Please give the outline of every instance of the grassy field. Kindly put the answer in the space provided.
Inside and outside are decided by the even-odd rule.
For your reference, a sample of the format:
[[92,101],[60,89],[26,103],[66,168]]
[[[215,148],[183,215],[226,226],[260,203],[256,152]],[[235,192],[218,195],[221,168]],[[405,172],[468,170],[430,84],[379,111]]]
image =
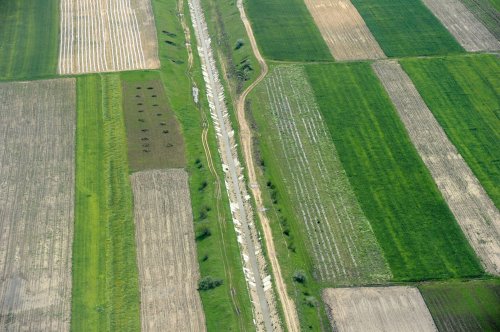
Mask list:
[[71,330],[76,331],[101,331],[105,330],[124,331],[136,331],[140,329],[138,274],[136,263],[135,236],[132,202],[132,194],[128,176],[126,137],[121,105],[121,91],[119,75],[96,75],[79,77],[77,83],[77,135],[76,158],[76,195],[75,226],[73,248],[73,285]]
[[39,1],[34,2],[29,0],[18,0],[14,1],[0,1],[0,80],[25,79],[30,79],[51,76],[56,74],[57,69],[59,42],[59,1],[55,0]]
[[300,0],[253,0],[245,2],[247,14],[252,23],[252,27],[259,45],[264,57],[274,60],[303,61],[333,61],[331,54],[305,4]]
[[447,30],[442,25],[438,20],[422,2],[418,0],[353,0],[352,2],[356,7],[374,36],[387,56],[394,57],[417,56],[455,53],[464,52],[461,47]]
[[481,183],[497,207],[500,207],[500,151],[497,146],[500,139],[500,122],[499,118],[500,102],[500,62],[497,57],[490,55],[478,55],[480,56],[455,57],[428,59],[410,59],[401,61],[402,66],[412,79],[420,94],[452,142],[457,148]]
[[367,63],[347,65],[323,65],[305,66],[322,113],[338,151],[340,158],[363,209],[371,224],[391,269],[395,280],[413,280],[481,275],[483,272],[477,259],[439,192],[424,164],[419,157],[386,93]]
[[430,283],[419,286],[420,291],[433,317],[435,323],[439,331],[445,332],[460,331],[500,331],[500,279],[492,280],[481,280],[462,282],[455,281],[443,283]]

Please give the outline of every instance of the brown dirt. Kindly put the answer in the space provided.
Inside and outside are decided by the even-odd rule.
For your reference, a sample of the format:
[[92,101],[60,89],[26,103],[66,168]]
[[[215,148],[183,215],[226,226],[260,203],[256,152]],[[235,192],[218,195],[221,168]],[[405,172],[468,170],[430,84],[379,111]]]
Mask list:
[[487,272],[496,275],[500,275],[500,216],[499,212],[471,170],[443,130],[421,97],[410,79],[397,62],[393,61],[381,61],[373,64],[373,68],[384,86],[395,106],[407,130],[409,135],[419,154],[429,170],[443,196],[471,245],[482,262]]
[[385,58],[385,55],[358,12],[349,0],[322,0],[318,1],[308,0],[304,0],[332,54],[336,60],[352,60],[375,59]]
[[141,319],[143,331],[202,331],[206,330],[203,310],[197,287],[199,275],[194,235],[192,215],[187,173],[181,169],[170,169],[139,172],[132,175],[131,180],[134,196],[134,210],[136,226],[136,236],[141,298]]
[[127,134],[129,166],[132,171],[151,169],[174,168],[181,168],[186,167],[184,143],[179,124],[173,111],[169,109],[163,85],[159,79],[150,81],[123,82],[123,106],[125,114],[125,121]]
[[323,299],[326,305],[333,329],[338,332],[351,331],[357,331],[412,332],[437,331],[429,311],[418,289],[406,286],[401,287],[375,287],[326,289],[323,293]]
[[74,78],[31,82],[0,84],[0,112],[3,116],[0,125],[0,331],[68,331],[71,311],[71,253],[73,236],[75,113],[76,98]]

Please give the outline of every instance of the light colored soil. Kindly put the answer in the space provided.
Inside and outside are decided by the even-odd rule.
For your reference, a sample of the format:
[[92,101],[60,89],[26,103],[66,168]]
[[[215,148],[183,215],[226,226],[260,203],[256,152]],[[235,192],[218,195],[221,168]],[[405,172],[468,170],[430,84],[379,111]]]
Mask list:
[[309,0],[304,0],[332,54],[336,60],[352,60],[375,59],[385,58],[385,55],[358,12],[349,0],[321,0],[317,1]]
[[73,234],[74,208],[74,153],[75,131],[75,79],[61,79],[44,81],[0,84],[0,113],[2,117],[0,126],[0,331],[69,331],[71,295],[71,254]]
[[343,332],[349,331],[356,332],[362,331],[411,332],[437,331],[429,311],[417,288],[405,287],[376,287],[324,289],[323,294],[323,299],[326,304],[328,313],[334,331]]
[[181,169],[170,169],[139,172],[132,175],[131,180],[134,196],[134,210],[136,226],[136,237],[141,296],[141,319],[143,331],[205,331],[205,319],[201,302],[197,288],[199,276],[192,215],[187,173]]
[[150,0],[62,0],[60,5],[61,17],[59,68],[59,74],[71,74],[159,68],[158,49],[156,32]]
[[499,212],[456,148],[450,141],[424,102],[410,79],[397,62],[393,61],[381,61],[373,64],[374,69],[393,102],[419,154],[429,170],[443,196],[471,245],[481,260],[487,272],[496,275],[500,275],[500,216]]
[[470,52],[481,51],[493,51],[500,50],[500,43],[480,21],[458,0],[423,0],[424,3],[458,41],[464,49]]

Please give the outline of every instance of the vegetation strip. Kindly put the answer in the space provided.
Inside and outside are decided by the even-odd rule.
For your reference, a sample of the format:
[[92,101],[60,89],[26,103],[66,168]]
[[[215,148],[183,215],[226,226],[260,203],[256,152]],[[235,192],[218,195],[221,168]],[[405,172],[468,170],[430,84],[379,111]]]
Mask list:
[[77,121],[75,233],[73,247],[73,286],[71,327],[73,331],[100,331],[104,330],[123,331],[140,331],[140,317],[138,275],[136,259],[135,232],[132,203],[132,193],[128,176],[126,137],[121,104],[121,83],[118,75],[93,75],[79,77],[77,81]]
[[[460,0],[478,20],[482,22],[495,37],[498,40],[500,40],[500,0]],[[496,3],[496,9],[494,2]]]
[[350,182],[365,214],[369,220],[390,267],[395,280],[413,280],[459,276],[474,276],[482,274],[481,266],[471,249],[413,145],[390,100],[367,63],[305,66],[319,106]]
[[470,243],[483,263],[487,272],[496,275],[500,275],[500,213],[482,187],[479,182],[438,123],[420,96],[410,79],[397,62],[393,61],[376,62],[373,67],[393,102],[407,130],[410,137],[422,159],[428,168],[443,196]]
[[0,83],[0,113],[2,117],[0,124],[0,320],[0,329],[7,331],[31,331],[38,330],[69,331],[71,292],[71,247],[73,232],[74,206],[74,167],[75,109],[76,99],[74,78],[31,82]]

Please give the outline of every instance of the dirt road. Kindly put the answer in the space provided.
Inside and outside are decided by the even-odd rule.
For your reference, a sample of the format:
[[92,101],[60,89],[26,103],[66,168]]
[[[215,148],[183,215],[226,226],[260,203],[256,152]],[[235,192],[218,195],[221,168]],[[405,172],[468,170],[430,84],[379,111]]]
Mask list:
[[245,101],[247,96],[253,89],[258,84],[264,79],[268,72],[268,67],[259,50],[249,20],[247,19],[242,0],[238,0],[237,5],[255,56],[257,59],[261,68],[261,72],[259,76],[240,96],[237,102],[237,114],[240,131],[240,141],[247,168],[251,190],[256,203],[256,208],[262,227],[264,234],[264,238],[272,268],[273,273],[278,294],[283,310],[288,331],[300,331],[300,325],[295,306],[291,298],[287,295],[286,285],[281,272],[274,245],[272,232],[267,217],[263,212],[263,207],[262,194],[258,184],[254,167],[255,163],[252,151],[252,137],[250,129],[245,117]]

